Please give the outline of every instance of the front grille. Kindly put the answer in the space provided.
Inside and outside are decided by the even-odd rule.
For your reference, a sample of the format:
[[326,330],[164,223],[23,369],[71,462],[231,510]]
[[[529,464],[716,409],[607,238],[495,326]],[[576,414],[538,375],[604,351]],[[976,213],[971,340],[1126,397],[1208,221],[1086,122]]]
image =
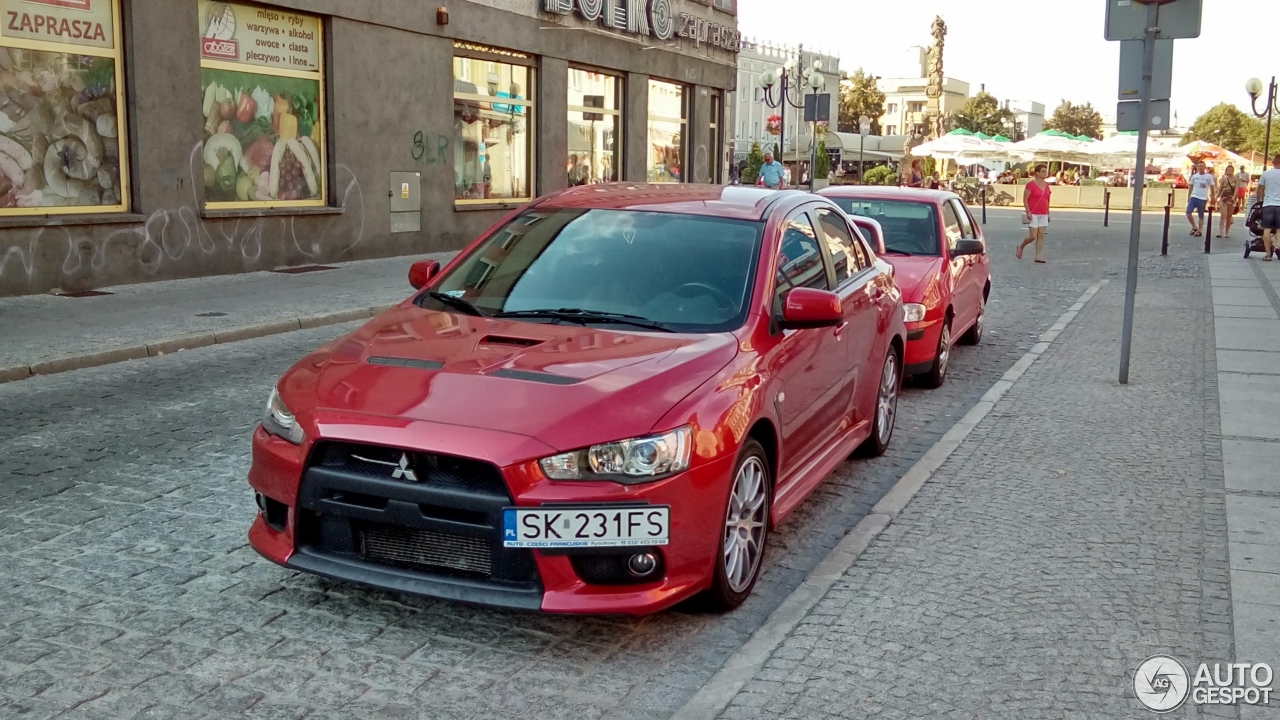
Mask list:
[[474,577],[489,578],[492,573],[491,544],[486,538],[460,536],[400,527],[361,523],[355,523],[357,547],[361,555],[370,561],[402,567],[432,571],[452,571]]
[[[406,450],[383,446],[338,442],[328,442],[316,450],[317,466],[367,477],[391,479],[398,469],[402,455],[408,459],[408,467],[418,483],[430,486],[449,488],[503,498],[509,498],[507,487],[499,469],[491,463],[455,456]],[[402,474],[395,479],[411,482]]]

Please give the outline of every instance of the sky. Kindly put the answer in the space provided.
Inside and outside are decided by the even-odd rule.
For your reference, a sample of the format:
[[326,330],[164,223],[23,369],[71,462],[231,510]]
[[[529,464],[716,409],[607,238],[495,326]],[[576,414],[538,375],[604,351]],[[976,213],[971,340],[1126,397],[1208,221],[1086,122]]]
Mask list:
[[[984,83],[987,91],[1002,100],[1031,100],[1045,104],[1047,117],[1062,99],[1090,103],[1109,119],[1114,117],[1118,85],[1119,43],[1104,40],[1105,1],[1099,0],[750,0],[739,0],[739,29],[746,38],[808,48],[838,56],[842,70],[851,73],[861,67],[875,76],[900,77],[919,74],[907,72],[909,47],[931,44],[930,26],[938,14],[949,26],[944,54],[945,76],[968,82],[974,95]],[[1175,41],[1171,103],[1180,127],[1190,126],[1199,114],[1225,100],[1248,112],[1249,98],[1243,89],[1247,78],[1260,77],[1265,84],[1272,75],[1280,75],[1280,0],[1206,0],[1200,38]]]

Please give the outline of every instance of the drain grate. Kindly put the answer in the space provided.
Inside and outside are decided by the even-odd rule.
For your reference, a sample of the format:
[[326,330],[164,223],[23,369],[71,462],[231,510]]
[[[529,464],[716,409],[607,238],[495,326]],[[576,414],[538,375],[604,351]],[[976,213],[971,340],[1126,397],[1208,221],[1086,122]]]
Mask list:
[[224,312],[207,312],[205,313],[200,313],[196,314],[196,317],[222,317],[228,314]]
[[61,297],[76,298],[92,297],[113,295],[114,293],[104,291],[92,290],[84,290],[86,291],[81,291],[66,293],[61,293]]
[[283,274],[296,274],[331,270],[338,269],[334,266],[310,265],[304,266],[290,267],[273,270],[271,272]]

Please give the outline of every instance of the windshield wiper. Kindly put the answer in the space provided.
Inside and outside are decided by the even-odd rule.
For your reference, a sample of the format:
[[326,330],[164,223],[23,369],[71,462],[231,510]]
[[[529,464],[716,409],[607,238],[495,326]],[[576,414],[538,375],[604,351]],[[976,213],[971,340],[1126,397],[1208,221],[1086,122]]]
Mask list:
[[508,311],[496,313],[493,317],[502,318],[541,318],[562,319],[578,322],[584,325],[588,322],[594,322],[624,324],[667,332],[676,332],[670,328],[642,316],[619,313],[614,313],[576,308],[568,308],[552,309],[546,308],[515,311]]
[[906,256],[912,256],[913,253],[898,249],[890,247],[886,247],[885,252],[890,253],[898,254]]
[[468,314],[481,317],[489,317],[491,314],[480,308],[471,302],[460,297],[456,297],[443,293],[435,291],[430,291],[425,295],[445,305],[450,306],[463,311]]

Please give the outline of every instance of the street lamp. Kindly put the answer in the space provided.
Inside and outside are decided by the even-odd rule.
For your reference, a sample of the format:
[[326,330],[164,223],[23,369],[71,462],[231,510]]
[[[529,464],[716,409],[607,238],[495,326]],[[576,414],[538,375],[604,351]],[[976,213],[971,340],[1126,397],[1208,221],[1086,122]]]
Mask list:
[[805,80],[811,89],[814,100],[814,110],[810,143],[811,147],[811,156],[809,170],[809,187],[811,193],[815,189],[817,158],[817,134],[816,130],[817,124],[818,93],[825,86],[825,79],[820,70],[822,65],[820,61],[816,61],[805,72]]
[[866,185],[864,174],[864,165],[865,139],[871,129],[870,118],[863,114],[859,119],[859,133],[861,138],[860,145],[859,172],[859,183]]
[[[821,61],[816,61],[809,67],[797,72],[798,59],[792,57],[776,70],[765,71],[760,78],[759,85],[764,91],[764,101],[767,107],[780,110],[779,151],[785,164],[785,120],[788,107],[803,110],[803,98],[799,95],[793,100],[793,89],[803,94],[802,85],[817,82],[817,88],[825,84],[825,80],[818,71],[821,67]],[[803,54],[803,45],[799,45],[799,53]],[[776,85],[778,89],[777,96],[773,93]]]
[[1265,116],[1267,120],[1266,131],[1266,138],[1264,142],[1263,164],[1265,168],[1270,159],[1270,144],[1271,128],[1273,111],[1278,110],[1277,103],[1277,84],[1274,76],[1270,80],[1265,108],[1265,112],[1261,113],[1257,111],[1256,102],[1262,90],[1262,82],[1256,78],[1252,78],[1247,81],[1245,86],[1246,92],[1251,96],[1251,110],[1256,117],[1261,118]]

